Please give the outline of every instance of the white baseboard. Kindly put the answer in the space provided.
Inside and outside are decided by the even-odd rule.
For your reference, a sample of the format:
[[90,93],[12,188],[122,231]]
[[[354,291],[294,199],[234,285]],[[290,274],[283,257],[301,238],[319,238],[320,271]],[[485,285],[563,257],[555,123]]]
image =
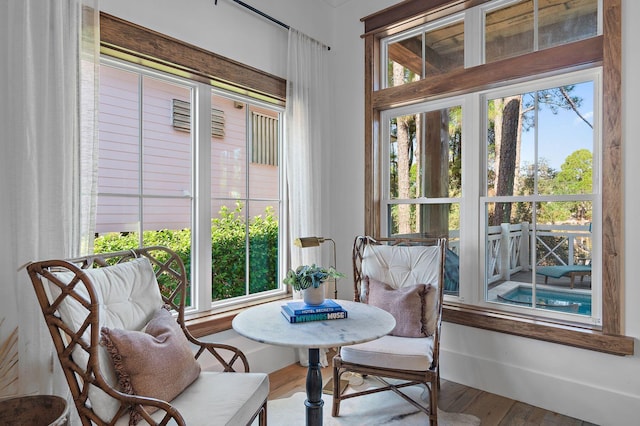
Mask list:
[[[441,375],[443,379],[486,391],[565,415],[600,425],[617,426],[628,426],[630,419],[638,419],[638,407],[640,407],[640,397],[623,393],[585,381],[594,380],[595,376],[586,377],[584,381],[578,381],[571,378],[552,376],[543,372],[481,358],[466,354],[454,352],[441,348],[440,355]],[[606,370],[606,364],[601,369]]]

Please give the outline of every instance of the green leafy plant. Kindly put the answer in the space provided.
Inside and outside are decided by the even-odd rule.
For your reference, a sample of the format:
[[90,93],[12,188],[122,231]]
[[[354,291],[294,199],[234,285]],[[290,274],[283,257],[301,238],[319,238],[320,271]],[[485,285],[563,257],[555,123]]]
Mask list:
[[313,287],[317,288],[324,282],[330,278],[334,278],[335,279],[344,277],[345,275],[337,271],[332,267],[326,268],[313,264],[311,265],[301,265],[296,270],[290,269],[287,273],[286,277],[283,279],[283,283],[289,285],[294,289],[298,291]]
[[[213,300],[220,300],[247,294],[246,283],[249,283],[249,295],[277,288],[278,262],[278,220],[272,207],[267,207],[262,215],[253,216],[247,225],[242,203],[238,202],[233,210],[225,206],[221,207],[217,218],[212,219],[212,285]],[[249,258],[249,274],[247,277],[247,254]],[[249,235],[247,248],[247,231]]]
[[[243,211],[244,206],[241,202],[237,202],[234,210],[222,205],[217,216],[211,222],[212,270],[212,301],[247,295],[247,280],[249,285],[249,295],[277,288],[278,264],[278,219],[272,207],[266,207],[264,212],[249,219],[248,224]],[[94,254],[132,249],[141,246],[159,245],[168,247],[178,253],[184,263],[189,281],[191,274],[191,242],[192,238],[190,229],[172,230],[164,229],[143,231],[142,244],[138,232],[106,233],[94,238]],[[159,277],[159,284],[172,288],[172,284],[168,277]],[[247,277],[247,255],[249,265]],[[186,304],[190,303],[189,293]],[[247,231],[249,235],[247,248]]]

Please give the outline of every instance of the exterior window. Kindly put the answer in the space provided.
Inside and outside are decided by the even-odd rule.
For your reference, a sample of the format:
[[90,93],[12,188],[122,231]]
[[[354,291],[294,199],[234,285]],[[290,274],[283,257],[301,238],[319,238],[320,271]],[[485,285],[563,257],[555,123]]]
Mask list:
[[458,294],[460,219],[460,198],[462,194],[462,106],[454,102],[450,106],[434,109],[435,105],[428,104],[401,110],[385,111],[385,146],[389,148],[384,158],[388,158],[384,204],[387,232],[388,236],[417,235],[448,238],[446,288],[447,294]]
[[387,87],[394,87],[451,71],[464,66],[464,26],[461,16],[453,19],[449,18],[436,24],[431,24],[412,30],[397,37],[390,38],[385,45],[382,62],[387,64],[386,81]]
[[[190,276],[191,288],[188,303],[193,310],[203,311],[238,301],[284,292],[278,278],[279,262],[280,174],[277,160],[269,159],[272,164],[258,164],[251,162],[250,154],[255,138],[253,114],[269,118],[271,127],[269,143],[276,156],[279,142],[280,109],[236,94],[227,94],[206,84],[171,76],[139,66],[105,58],[101,67],[100,90],[100,124],[98,170],[98,202],[94,251],[103,252],[149,245],[164,245],[176,251],[182,258]],[[201,118],[196,111],[203,111]]]
[[[599,170],[600,147],[599,130],[600,68],[583,71],[563,70],[550,77],[529,76],[526,83],[499,82],[491,90],[472,90],[462,95],[442,93],[439,100],[416,102],[412,105],[380,110],[383,162],[380,208],[381,235],[418,235],[448,238],[445,279],[447,300],[498,310],[585,323],[597,327],[601,325],[600,201]],[[482,52],[483,45],[474,41],[483,39],[486,62],[503,60],[597,34],[597,1],[579,1],[570,3],[576,10],[565,20],[551,19],[561,2],[524,1],[490,2],[461,14],[445,18],[381,39],[389,88],[405,84],[438,69],[434,76],[463,68],[463,44],[454,41],[475,40],[466,46]],[[475,52],[468,51],[469,67],[482,57]],[[422,52],[424,61],[409,60]]]
[[496,303],[592,317],[595,324],[599,324],[598,310],[591,308],[599,298],[600,281],[597,272],[599,264],[593,250],[594,211],[599,211],[599,189],[597,185],[598,167],[595,135],[598,129],[599,113],[594,107],[594,100],[599,98],[598,80],[576,81],[569,77],[570,84],[559,86],[542,86],[539,90],[516,91],[508,89],[497,97],[491,92],[482,97],[486,100],[486,195],[481,201],[485,219],[484,237],[486,246],[485,288],[487,301]]
[[[634,354],[634,339],[624,335],[623,230],[621,208],[623,197],[621,100],[622,96],[620,27],[622,19],[618,0],[484,0],[477,2],[445,1],[403,2],[363,18],[365,50],[365,233],[376,236],[400,233],[407,216],[399,214],[401,204],[409,204],[409,232],[424,234],[442,231],[442,222],[414,221],[411,214],[421,204],[449,204],[449,246],[446,262],[444,321],[619,355]],[[461,195],[451,198],[403,198],[389,189],[398,184],[397,193],[412,196],[413,178],[402,179],[394,176],[393,156],[400,151],[393,126],[411,116],[419,136],[424,124],[421,114],[461,105],[462,109],[460,164]],[[410,82],[411,88],[390,85],[388,46],[419,34],[424,30],[445,27],[455,22],[464,22],[464,67]],[[449,148],[450,188],[456,153]],[[441,132],[441,143],[452,145],[452,132]],[[428,165],[410,152],[411,164]],[[513,292],[504,291],[509,282],[515,282]],[[546,290],[562,291],[562,300]],[[435,168],[445,168],[446,161],[443,157]],[[413,150],[424,150],[418,141]],[[459,226],[452,219],[458,211]],[[591,304],[591,312],[581,309]]]
[[579,0],[567,2],[566,0],[526,0],[524,1],[502,1],[490,2],[489,6],[485,8],[484,26],[485,62],[488,63],[588,38],[597,35],[597,22],[598,0]]
[[96,252],[122,250],[161,242],[162,231],[172,232],[175,239],[180,239],[187,248],[191,247],[192,213],[193,138],[191,134],[174,130],[171,119],[172,98],[192,99],[193,86],[173,79],[165,79],[124,68],[107,65],[101,65],[100,92],[98,179],[98,192],[95,247]]
[[[278,289],[278,229],[280,205],[279,194],[279,169],[276,161],[273,165],[251,162],[251,148],[265,143],[265,134],[271,135],[271,142],[277,142],[279,112],[240,102],[215,90],[210,97],[214,108],[226,111],[226,122],[229,129],[224,138],[211,138],[211,212],[212,216],[213,300],[220,300]],[[272,133],[265,129],[261,129],[261,122],[255,118],[259,114],[264,118],[264,122],[270,121]]]
[[485,20],[484,41],[485,39],[485,60],[487,63],[532,52],[534,49],[534,0],[527,0],[508,5],[499,9],[490,11],[486,13]]

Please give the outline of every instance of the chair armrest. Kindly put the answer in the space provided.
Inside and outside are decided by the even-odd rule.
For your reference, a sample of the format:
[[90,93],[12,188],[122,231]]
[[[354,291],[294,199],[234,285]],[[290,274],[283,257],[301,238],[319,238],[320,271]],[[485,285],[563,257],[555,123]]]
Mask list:
[[[169,424],[172,419],[178,426],[186,426],[186,422],[177,409],[167,402],[159,399],[135,395],[122,394],[124,397],[124,401],[141,405],[136,408],[141,418],[139,425],[145,422],[150,425],[164,425]],[[163,411],[166,413],[160,422],[155,421],[142,405],[156,407],[159,411]]]
[[[223,344],[208,342],[203,342],[192,337],[191,341],[199,347],[195,357],[197,360],[203,353],[208,352],[223,366],[225,372],[250,372],[248,361],[244,353],[238,348],[234,346]],[[237,367],[236,364],[240,364]]]

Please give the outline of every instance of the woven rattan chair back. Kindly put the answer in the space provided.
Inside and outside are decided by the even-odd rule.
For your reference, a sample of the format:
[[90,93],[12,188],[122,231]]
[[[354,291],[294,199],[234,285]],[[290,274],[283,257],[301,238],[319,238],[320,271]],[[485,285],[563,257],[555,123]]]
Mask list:
[[[376,365],[356,364],[344,361],[339,352],[333,359],[333,378],[334,382],[332,416],[338,416],[341,401],[347,399],[381,391],[392,390],[428,415],[432,426],[437,424],[437,403],[439,383],[439,352],[442,316],[442,309],[444,289],[444,266],[446,239],[438,238],[405,237],[391,238],[375,238],[368,236],[359,236],[354,239],[353,254],[354,300],[359,302],[364,278],[363,263],[367,246],[378,245],[401,246],[437,246],[439,259],[436,266],[437,270],[432,272],[438,277],[437,296],[437,320],[432,345],[432,362],[428,369],[417,371],[408,370],[403,368],[382,368]],[[385,385],[374,390],[370,389],[354,392],[341,390],[339,385],[342,375],[348,372],[378,377]],[[429,391],[430,397],[430,408],[426,408],[401,392],[400,388],[423,383]],[[402,382],[390,383],[385,379],[395,379]]]

